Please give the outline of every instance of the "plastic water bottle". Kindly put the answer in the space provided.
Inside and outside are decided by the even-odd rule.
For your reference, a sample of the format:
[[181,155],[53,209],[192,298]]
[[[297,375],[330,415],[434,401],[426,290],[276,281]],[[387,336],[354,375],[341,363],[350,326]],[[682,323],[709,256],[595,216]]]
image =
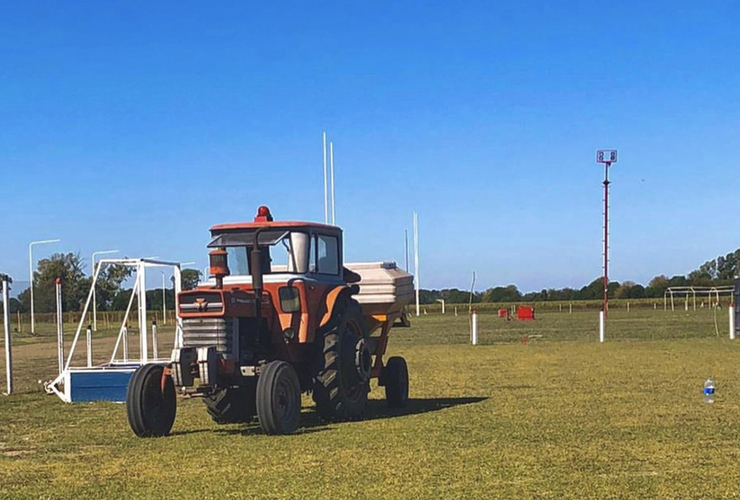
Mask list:
[[714,403],[714,399],[715,387],[714,382],[710,376],[705,382],[703,391],[704,397],[704,402],[708,404]]

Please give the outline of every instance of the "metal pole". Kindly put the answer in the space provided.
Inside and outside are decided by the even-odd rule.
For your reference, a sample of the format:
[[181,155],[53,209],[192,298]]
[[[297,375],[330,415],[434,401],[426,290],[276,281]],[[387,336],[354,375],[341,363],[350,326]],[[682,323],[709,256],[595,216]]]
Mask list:
[[734,341],[735,337],[735,305],[731,302],[728,308],[729,314],[729,338]]
[[153,359],[155,362],[158,358],[158,331],[156,320],[153,320],[152,325],[152,347]]
[[61,375],[64,369],[64,349],[63,326],[62,288],[61,279],[57,277],[56,282],[56,291],[57,329],[58,353],[58,363],[59,375]]
[[30,287],[30,302],[31,324],[30,332],[33,336],[35,333],[35,328],[34,305],[34,286],[33,265],[32,248],[33,242],[29,246],[29,265]]
[[420,285],[419,262],[419,247],[418,224],[418,214],[413,211],[413,226],[414,248],[414,269],[416,289],[415,294],[416,314],[417,318],[420,314]]
[[30,242],[29,247],[29,266],[30,288],[30,300],[31,322],[31,335],[35,335],[35,327],[34,304],[34,263],[32,255],[32,247],[35,245],[42,244],[55,243],[61,241],[60,239],[52,239],[48,240],[43,240]]
[[89,324],[86,330],[86,340],[87,362],[87,366],[88,368],[92,367],[92,329]]
[[604,289],[603,298],[603,309],[605,317],[608,313],[608,234],[608,214],[609,206],[608,201],[609,189],[608,170],[611,163],[607,162],[605,164],[604,196],[604,241],[603,260],[604,258],[603,267],[604,271],[603,282]]
[[12,357],[10,331],[10,318],[9,295],[8,284],[7,277],[3,277],[2,284],[2,293],[4,318],[3,322],[4,330],[5,354],[6,382],[6,394],[8,395],[12,394],[13,388],[13,379],[12,374],[13,370],[12,365]]
[[162,323],[164,327],[166,324],[166,286],[165,273],[161,271],[162,275],[162,284],[163,306],[163,319]]
[[604,342],[605,334],[605,315],[604,311],[599,311],[599,340],[602,344]]
[[328,198],[327,175],[327,160],[326,137],[326,132],[323,132],[323,169],[324,191],[324,206],[325,224],[328,224]]
[[405,271],[408,272],[409,268],[409,249],[408,230],[406,229],[404,230],[405,236]]
[[138,265],[138,270],[137,277],[139,281],[139,315],[140,347],[140,362],[145,365],[148,361],[148,348],[147,325],[146,285],[145,276],[146,265],[141,261]]
[[330,141],[330,161],[331,183],[331,221],[332,225],[336,225],[335,218],[335,186],[334,165],[333,142],[334,141]]

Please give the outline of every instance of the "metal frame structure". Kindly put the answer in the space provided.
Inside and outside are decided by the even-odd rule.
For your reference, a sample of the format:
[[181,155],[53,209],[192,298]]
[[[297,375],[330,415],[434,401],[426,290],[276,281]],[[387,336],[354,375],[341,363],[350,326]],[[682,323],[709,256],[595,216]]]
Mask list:
[[667,310],[668,300],[670,298],[671,311],[675,311],[675,297],[685,297],[685,310],[689,310],[689,299],[691,296],[693,303],[693,310],[697,310],[696,299],[697,296],[706,296],[710,301],[709,307],[716,307],[719,303],[721,295],[726,295],[733,296],[735,287],[731,285],[714,287],[706,286],[688,286],[668,287],[664,293],[664,310]]
[[[179,263],[149,259],[103,259],[99,260],[92,280],[93,284],[89,293],[69,352],[65,363],[57,377],[46,385],[47,391],[52,392],[65,402],[72,402],[70,395],[70,385],[71,375],[75,372],[125,372],[130,374],[138,367],[150,362],[164,362],[170,359],[159,359],[158,353],[152,352],[153,356],[149,358],[149,331],[147,326],[146,285],[146,269],[153,267],[172,267],[174,274],[176,295],[181,291],[181,272]],[[136,269],[131,297],[110,359],[107,363],[93,367],[75,367],[71,366],[76,347],[91,305],[94,287],[102,268],[107,265],[122,265]],[[128,353],[127,323],[133,306],[134,298],[137,298],[137,307],[139,330],[140,352],[138,360],[129,360]],[[182,323],[176,311],[176,318],[174,348],[180,347],[182,340]],[[118,352],[122,345],[122,359],[118,359]],[[156,329],[152,327],[152,334],[156,336]],[[155,346],[157,339],[152,339]],[[92,356],[88,351],[88,359]],[[87,348],[92,349],[88,342]]]

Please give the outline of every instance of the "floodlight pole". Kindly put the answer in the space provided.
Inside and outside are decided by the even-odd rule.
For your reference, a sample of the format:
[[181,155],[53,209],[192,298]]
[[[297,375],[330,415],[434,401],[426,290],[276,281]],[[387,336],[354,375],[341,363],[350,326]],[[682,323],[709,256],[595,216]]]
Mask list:
[[[93,283],[92,289],[93,295],[92,294],[93,302],[93,331],[97,332],[97,315],[96,292],[96,283]],[[95,263],[95,259],[97,255],[110,254],[117,253],[119,250],[107,250],[105,251],[101,251],[93,252],[91,261],[92,271],[92,276],[96,275]]]
[[54,243],[61,241],[60,239],[51,239],[47,240],[34,241],[29,244],[29,265],[30,287],[30,301],[31,323],[31,335],[35,335],[35,327],[34,304],[34,263],[32,253],[32,247],[36,245]]
[[617,150],[598,150],[596,154],[596,162],[604,164],[604,219],[603,258],[603,289],[603,312],[605,319],[608,314],[608,255],[609,245],[608,241],[609,235],[608,227],[609,219],[609,203],[608,199],[609,193],[609,186],[610,182],[608,176],[609,168],[612,164],[617,162]]

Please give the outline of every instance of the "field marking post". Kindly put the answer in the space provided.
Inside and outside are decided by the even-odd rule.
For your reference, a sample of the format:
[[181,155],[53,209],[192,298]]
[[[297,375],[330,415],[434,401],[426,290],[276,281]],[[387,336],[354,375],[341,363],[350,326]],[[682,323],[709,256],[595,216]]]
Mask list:
[[2,276],[2,283],[3,317],[5,351],[6,386],[6,395],[11,395],[13,390],[12,361],[11,341],[10,332],[10,309],[9,298],[8,281],[6,276]]
[[603,310],[599,312],[599,340],[602,344],[604,342],[605,334],[605,317],[604,312]]
[[472,345],[477,345],[478,341],[478,315],[477,310],[472,310],[471,317],[471,341]]
[[92,329],[91,325],[88,325],[86,331],[86,345],[87,363],[87,367],[90,368],[92,367]]
[[152,323],[152,353],[153,359],[155,362],[158,358],[158,329],[156,319]]
[[735,305],[731,302],[728,307],[729,317],[729,336],[730,340],[735,340]]

